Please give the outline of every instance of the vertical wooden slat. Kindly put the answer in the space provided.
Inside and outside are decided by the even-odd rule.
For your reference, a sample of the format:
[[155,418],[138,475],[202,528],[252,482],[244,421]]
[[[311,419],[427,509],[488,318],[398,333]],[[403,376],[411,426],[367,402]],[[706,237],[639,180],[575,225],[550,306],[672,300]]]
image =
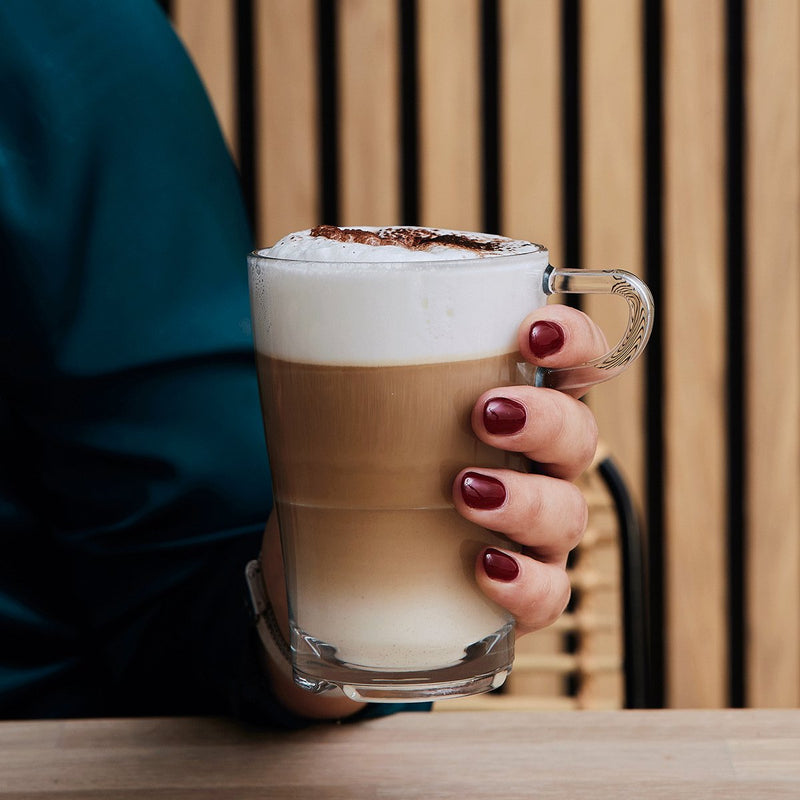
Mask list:
[[394,3],[375,3],[370,0],[341,0],[339,7],[340,58],[341,192],[342,225],[387,225],[399,222],[399,122],[398,115],[399,67],[397,10]]
[[747,209],[746,214],[748,318],[746,322],[747,362],[747,577],[747,703],[754,706],[800,706],[800,126],[800,5],[794,0],[751,0],[746,6]]
[[560,42],[560,3],[556,0],[500,0],[500,42],[502,213],[502,233],[512,237],[532,240],[549,246],[551,263],[563,266],[561,180],[561,127],[559,54]]
[[[583,230],[583,266],[590,268],[623,268],[644,277],[643,253],[642,175],[643,163],[641,4],[636,0],[607,0],[602,3],[584,3],[582,7],[581,56],[581,80],[583,192],[582,212]],[[596,415],[602,436],[625,475],[639,510],[643,507],[644,484],[644,370],[641,360],[620,377],[591,391],[589,402]],[[621,337],[627,320],[627,305],[616,298],[588,296],[582,306],[604,330],[611,345]]]
[[314,5],[312,0],[256,0],[254,8],[256,41],[255,58],[257,105],[258,196],[257,239],[259,245],[266,246],[287,233],[314,225],[318,222],[319,191],[316,80],[316,51]]
[[238,158],[237,123],[236,115],[234,9],[232,0],[175,0],[173,6],[174,26],[191,56],[208,92],[227,143],[234,158]]
[[480,94],[479,5],[477,0],[425,0],[418,5],[419,47],[420,132],[421,140],[420,218],[423,225],[479,231],[481,225],[480,170]]
[[665,244],[664,251],[665,439],[666,597],[667,701],[670,706],[713,707],[727,704],[726,523],[726,355],[724,235],[724,84],[723,3],[719,0],[667,0],[664,5],[665,153]]

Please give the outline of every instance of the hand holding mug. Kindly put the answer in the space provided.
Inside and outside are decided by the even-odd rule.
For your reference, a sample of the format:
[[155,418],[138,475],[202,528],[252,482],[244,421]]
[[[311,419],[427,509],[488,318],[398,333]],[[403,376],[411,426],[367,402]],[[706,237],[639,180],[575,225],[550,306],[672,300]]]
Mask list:
[[[548,626],[561,615],[570,597],[570,585],[566,570],[567,554],[578,544],[587,524],[587,506],[584,497],[572,481],[582,473],[594,456],[598,434],[595,419],[588,407],[577,399],[586,391],[586,387],[568,392],[522,385],[494,388],[480,395],[472,411],[471,424],[476,436],[491,447],[522,453],[536,465],[535,473],[467,467],[458,475],[453,487],[453,501],[460,514],[470,521],[503,534],[522,549],[488,548],[480,553],[475,566],[476,583],[488,598],[507,609],[515,618],[517,636]],[[609,350],[603,333],[584,313],[563,305],[550,305],[534,311],[519,328],[519,351],[528,363],[534,366],[557,370],[590,362]]]

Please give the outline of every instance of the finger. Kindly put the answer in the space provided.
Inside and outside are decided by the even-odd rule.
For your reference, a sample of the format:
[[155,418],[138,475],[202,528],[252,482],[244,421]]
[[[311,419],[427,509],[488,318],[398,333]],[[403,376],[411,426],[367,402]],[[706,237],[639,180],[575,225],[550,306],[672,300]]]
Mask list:
[[494,548],[487,548],[477,557],[475,575],[478,585],[488,598],[506,609],[515,617],[517,634],[521,635],[547,627],[561,615],[569,602],[571,587],[566,571],[557,565],[542,563],[524,555]]
[[462,470],[454,483],[453,500],[458,511],[465,518],[483,527],[503,534],[526,548],[526,553],[544,562],[564,566],[569,552],[578,544],[586,528],[588,513],[586,500],[578,488],[567,481],[536,475],[529,475],[509,470]]
[[590,409],[585,404],[566,394],[555,390],[522,386],[515,386],[490,390],[481,395],[473,408],[471,419],[473,429],[478,438],[495,448],[522,453],[539,465],[542,472],[557,478],[574,479],[590,464],[597,446],[598,430],[596,421]]
[[[528,315],[519,328],[518,337],[520,353],[530,363],[549,368],[571,367],[585,363],[606,354],[609,348],[603,332],[587,315],[576,309],[560,304],[552,304],[540,308]],[[586,388],[569,391],[572,396],[579,397],[586,392]]]

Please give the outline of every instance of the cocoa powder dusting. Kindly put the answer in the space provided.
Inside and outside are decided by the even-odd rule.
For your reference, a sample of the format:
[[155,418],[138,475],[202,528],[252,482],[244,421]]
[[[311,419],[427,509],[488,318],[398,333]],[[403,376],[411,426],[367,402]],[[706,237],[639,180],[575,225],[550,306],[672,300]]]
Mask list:
[[372,246],[394,245],[417,251],[427,250],[437,245],[453,247],[476,252],[495,252],[503,250],[504,244],[503,239],[486,239],[450,232],[443,232],[425,228],[413,227],[399,227],[385,228],[373,231],[356,228],[342,228],[331,225],[318,225],[310,231],[310,236],[327,238],[338,242],[362,244]]

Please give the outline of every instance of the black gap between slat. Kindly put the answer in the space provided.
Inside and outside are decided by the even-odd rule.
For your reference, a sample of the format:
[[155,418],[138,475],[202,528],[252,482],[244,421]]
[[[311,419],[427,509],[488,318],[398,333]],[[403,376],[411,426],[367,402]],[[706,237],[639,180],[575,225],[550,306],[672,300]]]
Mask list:
[[727,376],[728,414],[727,426],[728,570],[729,660],[729,705],[742,708],[746,703],[745,647],[746,583],[745,577],[746,507],[745,433],[747,420],[746,397],[745,326],[746,319],[744,199],[745,195],[744,144],[744,4],[742,0],[728,0],[726,23],[726,242],[728,371]]
[[417,24],[417,0],[397,0],[397,10],[399,21],[399,41],[400,107],[399,111],[400,129],[400,185],[401,225],[419,225],[419,106]]
[[316,9],[317,33],[317,54],[319,126],[319,141],[320,193],[319,221],[324,224],[339,225],[338,92],[337,37],[337,4],[328,0],[317,0]]
[[[561,36],[562,40],[561,55],[563,155],[562,168],[563,251],[564,263],[564,268],[579,268],[582,264],[581,171],[580,48],[580,0],[564,0],[561,11]],[[573,307],[580,308],[578,295],[566,294],[562,300]]]
[[239,176],[243,199],[251,230],[255,231],[257,215],[257,185],[256,180],[257,156],[255,125],[254,21],[252,0],[237,0],[236,5],[235,32],[236,42],[236,77],[237,81],[236,102],[237,128],[239,159]]
[[498,233],[500,228],[501,210],[500,204],[501,192],[500,160],[499,35],[499,12],[497,0],[482,0],[481,13],[481,48],[481,99],[482,119],[481,142],[481,171],[483,222],[483,230],[492,233]]
[[644,197],[644,247],[647,282],[653,294],[656,310],[653,331],[647,348],[646,369],[646,431],[645,456],[647,555],[649,592],[650,706],[663,707],[665,698],[664,577],[664,456],[664,349],[662,321],[665,317],[663,282],[664,233],[663,228],[664,201],[663,196],[663,9],[661,0],[646,0],[644,7],[644,26],[643,35],[645,176]]

